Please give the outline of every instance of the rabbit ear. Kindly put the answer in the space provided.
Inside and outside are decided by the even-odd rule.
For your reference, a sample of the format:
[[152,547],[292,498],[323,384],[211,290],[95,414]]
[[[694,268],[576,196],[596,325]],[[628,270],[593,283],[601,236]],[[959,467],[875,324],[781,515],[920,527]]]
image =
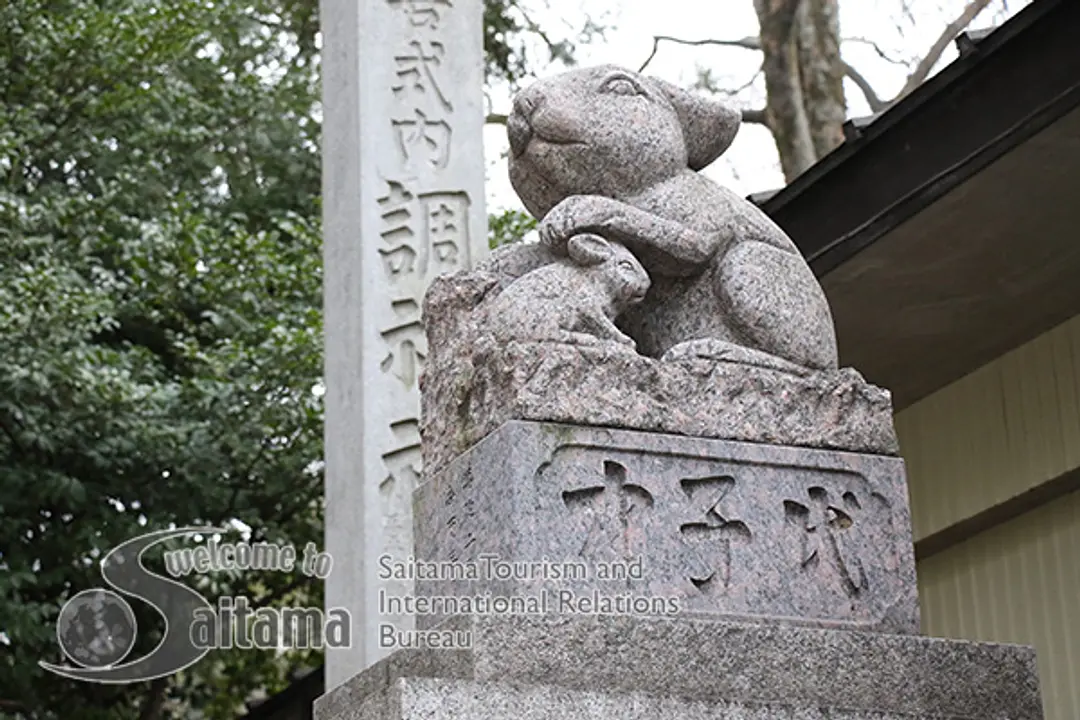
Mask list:
[[672,104],[679,118],[685,140],[688,156],[688,166],[695,171],[701,170],[719,157],[733,142],[741,122],[741,112],[721,102],[698,96],[660,78],[649,78]]
[[603,238],[598,235],[590,233],[583,233],[571,237],[567,245],[567,250],[570,257],[576,264],[583,266],[589,266],[601,264],[613,255],[613,250],[609,243]]

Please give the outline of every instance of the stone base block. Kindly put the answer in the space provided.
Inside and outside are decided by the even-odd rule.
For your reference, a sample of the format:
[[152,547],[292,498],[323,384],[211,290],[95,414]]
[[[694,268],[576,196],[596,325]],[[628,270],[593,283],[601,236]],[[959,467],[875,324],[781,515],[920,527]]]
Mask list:
[[471,720],[628,718],[632,720],[795,719],[803,720],[986,719],[1037,720],[1043,717],[1033,650],[1024,647],[808,628],[607,616],[587,616],[454,618],[438,628],[466,646],[453,649],[403,648],[316,701],[315,720]]
[[[663,434],[516,421],[505,424],[422,485],[413,496],[417,563],[387,557],[386,567],[418,578],[417,593],[430,601],[418,610],[417,625],[426,628],[448,614],[487,610],[459,603],[472,599],[498,599],[517,612],[627,612],[644,615],[702,614],[725,618],[904,633],[919,631],[916,582],[903,460],[893,457],[702,439]],[[402,609],[384,606],[383,613]]]

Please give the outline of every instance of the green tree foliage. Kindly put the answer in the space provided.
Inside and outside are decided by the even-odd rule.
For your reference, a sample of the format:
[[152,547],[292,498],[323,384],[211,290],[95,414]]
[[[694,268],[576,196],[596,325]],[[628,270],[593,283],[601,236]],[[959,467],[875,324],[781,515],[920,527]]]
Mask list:
[[[29,718],[234,717],[253,692],[272,693],[320,658],[300,652],[217,651],[177,676],[148,683],[112,686],[62,680],[38,667],[37,660],[59,661],[54,620],[66,597],[101,584],[97,560],[110,548],[140,533],[176,525],[232,523],[247,539],[322,545],[321,254],[319,207],[317,3],[312,0],[252,0],[244,4],[203,0],[7,0],[0,11],[0,518],[0,715]],[[321,583],[297,573],[219,573],[204,578],[206,596],[246,594],[255,605],[321,605]],[[538,30],[509,2],[489,0],[485,6],[487,75],[513,84],[529,61],[519,33]],[[155,613],[139,606],[139,655],[157,645],[162,627]],[[508,217],[493,228],[505,242],[530,228],[527,218]],[[571,47],[544,41],[565,55]]]
[[530,215],[517,209],[509,209],[500,213],[490,215],[488,219],[488,244],[491,249],[523,240],[526,234],[536,229],[538,222]]
[[[136,717],[144,710],[232,714],[251,689],[283,685],[291,668],[307,659],[217,654],[171,682],[114,687],[71,682],[47,674],[35,661],[59,659],[53,627],[60,602],[81,589],[102,585],[95,559],[119,542],[152,528],[239,520],[251,526],[254,538],[301,543],[320,540],[321,402],[315,392],[321,371],[318,125],[311,116],[318,87],[312,46],[305,55],[302,30],[273,26],[273,6],[241,11],[229,3],[48,2],[20,0],[0,9],[3,37],[0,178],[0,509],[6,521],[0,529],[0,605],[4,650],[0,668],[0,698],[6,711],[33,717],[68,717],[74,706],[81,717]],[[243,593],[272,602],[320,602],[318,584],[303,577],[263,574],[258,577],[216,577],[208,594]],[[161,628],[153,614],[140,614],[141,641],[151,649]]]

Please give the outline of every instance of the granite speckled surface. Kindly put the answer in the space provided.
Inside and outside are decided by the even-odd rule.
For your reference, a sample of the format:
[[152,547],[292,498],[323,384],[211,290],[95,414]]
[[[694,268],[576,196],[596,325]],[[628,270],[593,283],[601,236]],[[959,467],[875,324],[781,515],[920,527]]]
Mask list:
[[696,341],[692,352],[725,355],[737,347],[748,361],[829,370],[837,367],[836,339],[830,311],[821,287],[791,239],[757,207],[697,172],[721,155],[735,137],[742,117],[738,110],[724,103],[690,93],[665,81],[612,65],[576,69],[538,81],[516,95],[507,125],[511,151],[509,170],[512,184],[525,205],[540,220],[540,238],[557,254],[564,254],[567,242],[579,232],[594,232],[627,245],[654,279],[648,297],[627,317],[628,329],[644,354],[659,357],[684,342]]
[[698,173],[728,148],[740,124],[737,110],[625,69],[607,66],[574,70],[536,83],[517,96],[508,120],[511,183],[539,222],[540,244],[508,247],[474,270],[436,278],[423,301],[429,351],[422,381],[424,482],[414,493],[415,556],[379,558],[422,570],[413,595],[417,631],[384,623],[378,633],[393,653],[316,702],[318,720],[543,718],[889,720],[925,718],[1038,720],[1042,715],[1034,653],[1031,648],[920,637],[915,571],[904,465],[898,454],[889,393],[838,364],[833,320],[821,288],[791,240],[757,208]]
[[[424,468],[433,473],[507,420],[518,419],[596,425],[706,437],[892,455],[897,453],[889,392],[866,383],[854,369],[839,369],[832,315],[822,289],[791,239],[756,207],[697,172],[722,154],[739,130],[740,114],[729,106],[622,68],[602,66],[578,69],[538,81],[517,95],[508,121],[511,181],[527,208],[539,219],[539,244],[517,244],[501,249],[474,271],[439,277],[427,292],[423,312],[429,347],[423,381]],[[580,260],[582,238],[609,242],[616,253],[595,268]],[[612,271],[626,263],[626,278],[615,283]],[[648,277],[629,279],[641,269]]]
[[402,649],[333,690],[315,703],[316,720],[452,718],[678,718],[686,720],[709,717],[752,719],[779,718],[864,720],[920,719],[1037,720],[1043,717],[1033,650],[1024,647],[929,638],[794,627],[778,627],[683,619],[660,619],[619,616],[516,616],[452,618],[439,628],[468,637],[470,647],[455,649]]
[[585,233],[571,238],[568,244],[568,256],[532,269],[507,286],[501,293],[494,294],[476,308],[476,323],[497,342],[517,340],[542,341],[576,345],[606,345],[631,352],[635,351],[636,343],[616,327],[614,320],[631,305],[641,302],[650,284],[650,278],[636,258],[622,245],[610,242],[597,235]]
[[484,323],[481,308],[497,305],[503,288],[514,282],[505,273],[527,272],[543,265],[544,251],[525,245],[520,253],[498,253],[486,269],[436,278],[425,299],[424,314],[429,353],[422,382],[422,435],[425,472],[433,473],[508,420],[537,420],[671,433],[692,436],[892,455],[898,454],[889,392],[867,383],[855,370],[847,369],[799,374],[737,361],[688,355],[678,359],[646,357],[615,341],[590,345],[542,341],[506,340]]
[[[550,611],[576,612],[578,598],[624,598],[607,602],[640,603],[649,614],[702,613],[766,621],[906,633],[918,632],[918,612],[910,519],[903,461],[891,457],[691,438],[671,435],[515,421],[505,424],[418,488],[414,496],[416,557],[426,561],[485,563],[480,577],[443,579],[418,583],[417,593],[429,596],[476,596],[487,592],[508,597],[536,597],[542,590]],[[584,570],[574,575],[496,577],[486,556],[508,562],[577,563]],[[602,576],[600,569],[626,568],[637,563],[636,577]],[[438,618],[419,616],[418,623],[427,625]]]

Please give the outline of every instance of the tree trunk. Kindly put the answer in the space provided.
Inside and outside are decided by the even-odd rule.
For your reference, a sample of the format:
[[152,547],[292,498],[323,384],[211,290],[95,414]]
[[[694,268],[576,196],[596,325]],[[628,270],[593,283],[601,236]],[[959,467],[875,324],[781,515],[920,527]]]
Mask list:
[[845,69],[840,53],[840,33],[838,0],[802,0],[796,16],[796,38],[804,102],[816,159],[823,157],[843,142],[843,124],[846,118],[846,107],[843,84]]
[[766,121],[775,138],[785,179],[789,182],[842,142],[846,107],[843,88],[844,66],[840,56],[839,11],[838,0],[753,0],[760,24],[760,35],[767,94]]
[[795,38],[795,18],[798,1],[754,0],[760,26],[760,38],[764,57],[763,64],[767,92],[766,121],[774,136],[778,148],[784,177],[789,181],[816,161],[808,117],[805,109],[799,65],[799,56]]

